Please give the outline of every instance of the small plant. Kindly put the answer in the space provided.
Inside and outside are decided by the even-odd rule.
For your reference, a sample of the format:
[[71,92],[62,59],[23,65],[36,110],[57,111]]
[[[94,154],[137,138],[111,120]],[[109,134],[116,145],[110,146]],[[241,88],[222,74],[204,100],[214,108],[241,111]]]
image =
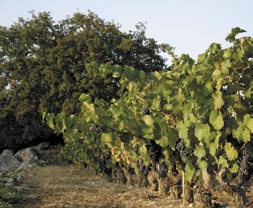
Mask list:
[[14,206],[10,205],[14,203],[19,199],[19,197],[17,190],[13,187],[11,186],[7,186],[3,184],[0,184],[0,208],[10,208]]

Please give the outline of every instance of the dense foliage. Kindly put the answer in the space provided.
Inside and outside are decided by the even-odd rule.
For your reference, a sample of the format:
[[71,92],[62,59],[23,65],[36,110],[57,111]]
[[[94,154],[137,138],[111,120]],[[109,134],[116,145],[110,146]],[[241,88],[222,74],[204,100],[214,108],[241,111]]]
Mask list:
[[0,149],[17,147],[22,144],[34,142],[39,139],[46,139],[53,133],[41,120],[41,113],[45,111],[57,113],[63,111],[68,114],[78,112],[79,110],[78,98],[81,93],[89,93],[95,100],[95,97],[107,100],[118,96],[117,91],[119,87],[116,79],[112,78],[108,73],[108,77],[102,77],[86,68],[86,65],[95,62],[99,65],[103,63],[117,64],[122,66],[127,65],[143,70],[147,73],[151,73],[156,70],[162,69],[166,69],[165,60],[159,54],[162,48],[154,39],[146,38],[145,33],[145,27],[141,24],[137,25],[136,31],[122,32],[119,26],[111,22],[107,22],[101,19],[95,14],[90,12],[86,15],[78,13],[59,22],[55,23],[49,13],[44,12],[38,14],[32,13],[31,19],[25,19],[21,18],[15,23],[9,27],[0,26]]
[[94,167],[97,171],[104,172],[117,179],[131,183],[134,175],[138,177],[139,186],[145,186],[149,185],[155,190],[159,189],[161,193],[169,192],[176,197],[180,197],[180,186],[186,201],[191,202],[199,194],[206,207],[211,206],[212,192],[225,183],[230,187],[235,186],[232,191],[237,192],[241,201],[245,200],[244,182],[249,174],[249,156],[252,152],[253,116],[253,38],[249,37],[235,38],[240,33],[244,31],[235,27],[226,39],[232,46],[223,50],[219,44],[214,43],[195,61],[187,55],[175,56],[172,51],[168,51],[173,57],[173,63],[171,71],[162,71],[149,74],[131,67],[114,66],[105,64],[97,67],[87,65],[87,69],[95,76],[99,73],[102,78],[109,77],[118,80],[120,93],[117,99],[113,98],[109,101],[97,97],[93,98],[92,94],[84,93],[78,98],[82,105],[79,113],[69,115],[64,111],[58,114],[44,113],[43,118],[55,132],[63,134],[66,142],[65,153],[66,159]]

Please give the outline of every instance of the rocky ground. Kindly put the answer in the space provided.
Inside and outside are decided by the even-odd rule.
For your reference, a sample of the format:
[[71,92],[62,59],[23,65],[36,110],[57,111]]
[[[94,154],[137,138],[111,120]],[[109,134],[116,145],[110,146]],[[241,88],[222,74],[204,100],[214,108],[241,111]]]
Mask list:
[[[59,148],[44,148],[41,146],[36,148],[40,154],[33,150],[28,150],[20,152],[15,155],[19,162],[14,162],[14,168],[10,171],[2,171],[1,180],[4,184],[6,193],[5,200],[1,202],[1,188],[0,191],[0,208],[7,208],[11,207],[18,208],[82,208],[84,207],[91,208],[157,208],[184,207],[181,200],[175,200],[169,196],[161,196],[157,193],[145,188],[138,188],[110,182],[106,177],[96,175],[93,171],[72,165],[62,161],[59,158]],[[233,203],[230,203],[228,207],[233,207]],[[231,202],[231,199],[226,198],[227,202]],[[191,205],[187,207],[197,207],[199,206]],[[3,202],[8,200],[10,204]]]

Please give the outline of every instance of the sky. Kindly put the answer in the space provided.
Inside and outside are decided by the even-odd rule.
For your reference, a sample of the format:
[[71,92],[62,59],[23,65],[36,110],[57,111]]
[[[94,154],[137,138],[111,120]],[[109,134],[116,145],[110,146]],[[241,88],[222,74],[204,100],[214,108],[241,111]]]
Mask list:
[[159,43],[166,43],[176,48],[174,52],[178,55],[185,53],[196,59],[199,54],[204,53],[210,44],[214,42],[220,43],[224,48],[230,45],[225,42],[225,38],[232,28],[237,26],[248,31],[242,35],[253,36],[253,0],[7,0],[0,0],[1,4],[0,11],[0,26],[9,26],[19,19],[19,17],[27,18],[31,17],[29,11],[41,12],[46,11],[50,12],[55,21],[64,20],[67,16],[72,15],[76,12],[80,12],[87,14],[89,10],[97,14],[102,19],[109,21],[113,21],[121,26],[121,31],[135,30],[135,26],[138,22],[142,22],[146,24],[146,37],[153,38]]

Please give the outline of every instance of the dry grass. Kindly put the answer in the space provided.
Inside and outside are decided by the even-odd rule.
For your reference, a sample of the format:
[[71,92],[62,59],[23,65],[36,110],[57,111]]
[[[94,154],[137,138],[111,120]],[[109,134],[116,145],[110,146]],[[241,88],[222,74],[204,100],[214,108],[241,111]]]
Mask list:
[[144,208],[153,207],[180,207],[181,201],[177,201],[173,200],[167,196],[159,196],[157,192],[152,192],[144,188],[140,189],[133,187],[128,187],[124,185],[110,183],[106,178],[97,176],[86,170],[70,165],[66,166],[60,165],[48,165],[50,166],[36,167],[32,170],[24,181],[22,188],[24,197],[23,202],[15,207],[34,208],[58,208],[62,207],[75,208],[89,207],[90,208],[94,207],[105,208],[113,207],[118,208],[137,208],[146,207]]
[[[19,204],[14,206],[16,208],[170,208],[175,207],[177,208],[184,207],[181,200],[174,200],[168,196],[160,196],[158,192],[154,192],[144,188],[129,187],[125,185],[117,184],[110,182],[105,177],[96,176],[93,172],[83,168],[79,168],[73,165],[65,164],[62,162],[57,161],[58,155],[58,150],[53,149],[46,153],[43,157],[49,160],[49,164],[45,166],[36,166],[28,174],[19,188],[23,196],[23,200]],[[235,207],[231,202],[231,198],[225,197],[224,202],[230,202],[229,208]],[[192,206],[190,207],[200,208],[196,206]],[[220,194],[223,193],[221,189]]]

